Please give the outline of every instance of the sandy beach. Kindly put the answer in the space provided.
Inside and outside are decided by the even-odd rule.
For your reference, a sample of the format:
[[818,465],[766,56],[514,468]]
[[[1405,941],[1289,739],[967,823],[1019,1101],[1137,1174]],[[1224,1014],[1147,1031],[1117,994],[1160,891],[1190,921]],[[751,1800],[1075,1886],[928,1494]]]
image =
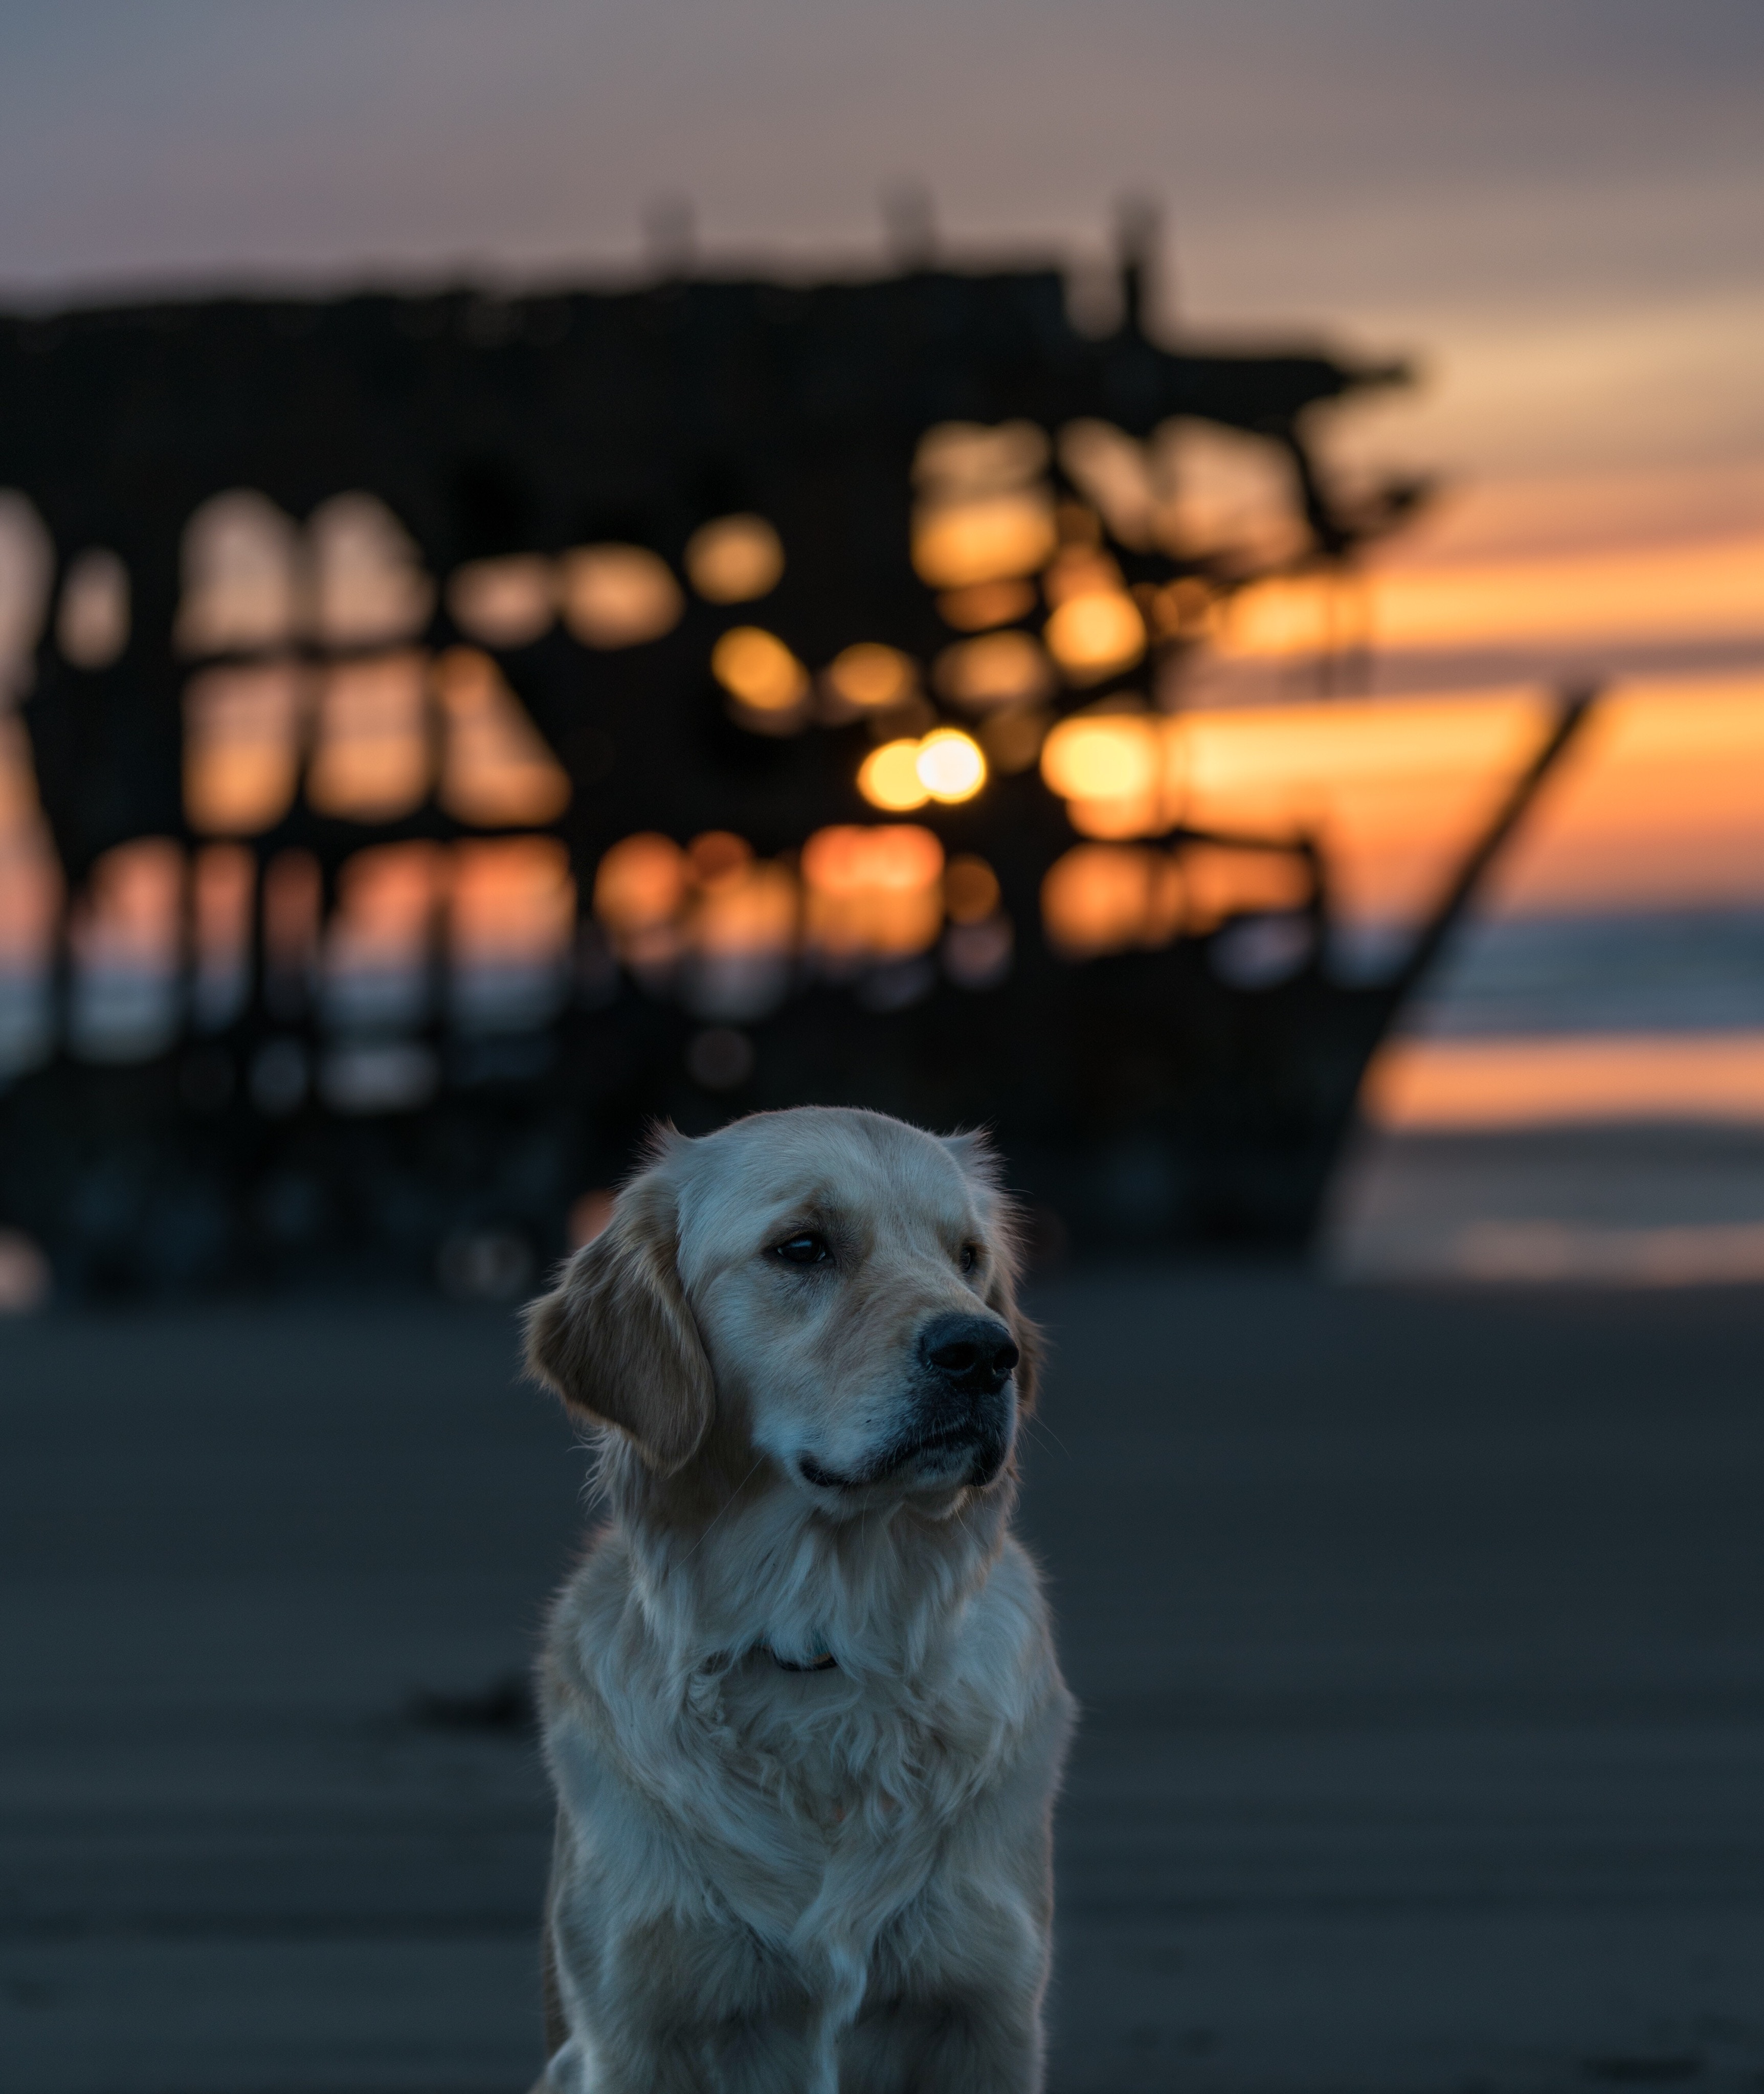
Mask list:
[[[1053,2087],[1063,2091],[1538,2088],[1692,2079],[1710,2089],[1755,2085],[1764,2061],[1763,1423],[1757,1381],[1764,1294],[1341,1288],[1287,1271],[1142,1269],[1072,1273],[1040,1289],[1057,1349],[1045,1409],[1028,1434],[1024,1525],[1049,1571],[1084,1723],[1062,1810]],[[519,1690],[540,1610],[576,1544],[583,1462],[545,1398],[516,1383],[508,1318],[413,1301],[54,1316],[0,1327],[0,1605],[7,1653],[0,1729],[0,2008],[9,2085],[37,2094],[279,2094],[523,2088],[537,2057],[535,1922],[550,1836],[546,1799]]]

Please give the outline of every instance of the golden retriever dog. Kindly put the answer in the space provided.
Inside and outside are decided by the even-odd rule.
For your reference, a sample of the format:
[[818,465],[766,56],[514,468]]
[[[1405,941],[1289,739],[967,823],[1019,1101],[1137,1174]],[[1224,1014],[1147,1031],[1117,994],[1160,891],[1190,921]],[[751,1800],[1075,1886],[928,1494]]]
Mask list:
[[1015,1432],[1032,1398],[1035,1334],[1017,1310],[1012,1219],[983,1140],[935,1136],[871,1111],[806,1109],[749,1117],[700,1140],[668,1133],[617,1201],[610,1224],[528,1312],[529,1365],[597,1435],[606,1520],[554,1609],[541,1662],[542,1713],[559,1818],[545,1922],[549,2063],[537,2087],[570,2094],[1025,2094],[1042,2084],[1041,2014],[1051,1945],[1051,1809],[1072,1715],[1035,1568],[1010,1533]]

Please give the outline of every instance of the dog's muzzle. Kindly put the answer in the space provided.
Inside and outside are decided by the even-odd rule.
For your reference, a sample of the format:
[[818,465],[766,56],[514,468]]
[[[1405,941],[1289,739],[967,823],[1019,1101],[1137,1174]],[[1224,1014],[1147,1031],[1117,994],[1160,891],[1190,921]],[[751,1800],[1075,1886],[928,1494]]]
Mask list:
[[995,1317],[956,1314],[936,1319],[921,1331],[917,1348],[919,1367],[917,1401],[895,1456],[895,1466],[941,1453],[967,1457],[966,1483],[980,1488],[996,1478],[1008,1453],[1014,1425],[1015,1396],[1010,1380],[1020,1354],[1009,1329]]
[[854,1473],[830,1471],[809,1454],[799,1458],[797,1466],[805,1479],[819,1488],[852,1490],[881,1482],[912,1464],[949,1471],[950,1483],[983,1488],[996,1478],[1010,1452],[1015,1423],[1015,1393],[1010,1379],[1021,1355],[1007,1327],[995,1317],[956,1314],[935,1319],[921,1330],[916,1344],[912,1405],[896,1436]]

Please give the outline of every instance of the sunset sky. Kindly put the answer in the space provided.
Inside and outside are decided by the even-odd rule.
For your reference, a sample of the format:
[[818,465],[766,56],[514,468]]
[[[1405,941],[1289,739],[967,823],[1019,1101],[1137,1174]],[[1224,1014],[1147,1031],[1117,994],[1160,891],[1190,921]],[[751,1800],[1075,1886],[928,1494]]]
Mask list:
[[[0,5],[0,296],[38,303],[150,285],[641,272],[645,215],[670,196],[689,202],[707,267],[879,260],[884,191],[922,184],[953,256],[1032,250],[1077,263],[1102,258],[1114,200],[1131,191],[1161,202],[1170,235],[1162,321],[1201,332],[1318,332],[1354,350],[1414,354],[1425,382],[1343,423],[1344,458],[1440,471],[1448,493],[1394,559],[1470,573],[1391,600],[1396,632],[1487,631],[1488,592],[1511,594],[1510,562],[1562,556],[1571,641],[1597,652],[1600,579],[1584,555],[1693,547],[1665,603],[1640,606],[1621,576],[1609,596],[1623,639],[1697,622],[1764,640],[1764,422],[1763,16],[1744,0],[1481,0],[1472,8],[1431,0],[625,0],[600,6],[424,0],[89,1]],[[1514,615],[1536,636],[1536,590]]]
[[1472,8],[1431,0],[623,0],[597,6],[419,0],[84,0],[77,8],[11,0],[0,8],[0,288],[33,298],[166,278],[551,272],[640,263],[643,215],[663,195],[689,199],[707,258],[859,258],[880,241],[879,193],[891,184],[922,182],[951,250],[1098,253],[1113,199],[1132,189],[1162,202],[1173,237],[1165,315],[1201,328],[1319,326],[1366,349],[1415,350],[1432,374],[1421,404],[1391,410],[1388,441],[1430,463],[1549,482],[1562,474],[1710,471],[1739,518],[1755,519],[1764,418],[1753,350],[1764,314],[1757,202],[1764,190],[1764,17],[1744,0],[1481,0]]
[[[922,185],[952,260],[1017,254],[1100,266],[1116,199],[1135,193],[1162,206],[1168,250],[1157,317],[1165,336],[1318,336],[1350,351],[1414,356],[1423,382],[1342,420],[1333,449],[1344,466],[1436,471],[1445,489],[1432,514],[1377,563],[1363,608],[1384,651],[1384,691],[1506,689],[1540,676],[1610,671],[1637,680],[1586,747],[1498,890],[1505,909],[1764,902],[1764,14],[1753,0],[618,0],[599,6],[419,0],[82,0],[79,7],[0,0],[0,299],[37,306],[160,287],[642,274],[645,219],[670,197],[689,202],[705,267],[880,266],[884,191]],[[1307,607],[1273,598],[1244,606],[1224,654],[1275,664],[1305,632]],[[1361,864],[1414,865],[1412,840],[1389,819]]]
[[146,284],[640,269],[644,217],[663,197],[689,199],[707,263],[862,261],[880,246],[880,195],[892,185],[922,183],[953,254],[1031,248],[1078,261],[1101,255],[1114,199],[1131,190],[1161,201],[1171,233],[1163,319],[1201,331],[1319,329],[1353,349],[1416,354],[1427,382],[1357,419],[1354,451],[1443,471],[1462,487],[1414,545],[1416,557],[1473,557],[1665,537],[1735,540],[1764,532],[1764,242],[1757,210],[1764,189],[1764,16],[1744,0],[1482,0],[1472,9],[1431,0],[906,0],[811,6],[793,0],[629,0],[597,6],[420,0],[85,1],[79,6],[0,5],[0,293],[36,302]]

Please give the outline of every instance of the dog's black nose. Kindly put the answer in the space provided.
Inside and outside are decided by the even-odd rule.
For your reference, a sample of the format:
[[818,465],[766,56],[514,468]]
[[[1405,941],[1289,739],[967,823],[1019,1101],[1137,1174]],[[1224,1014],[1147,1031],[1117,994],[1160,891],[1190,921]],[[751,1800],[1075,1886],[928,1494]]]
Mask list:
[[991,1317],[955,1314],[936,1319],[922,1332],[919,1347],[924,1366],[953,1388],[965,1393],[992,1394],[1001,1389],[1017,1363],[1020,1354],[1006,1326]]

